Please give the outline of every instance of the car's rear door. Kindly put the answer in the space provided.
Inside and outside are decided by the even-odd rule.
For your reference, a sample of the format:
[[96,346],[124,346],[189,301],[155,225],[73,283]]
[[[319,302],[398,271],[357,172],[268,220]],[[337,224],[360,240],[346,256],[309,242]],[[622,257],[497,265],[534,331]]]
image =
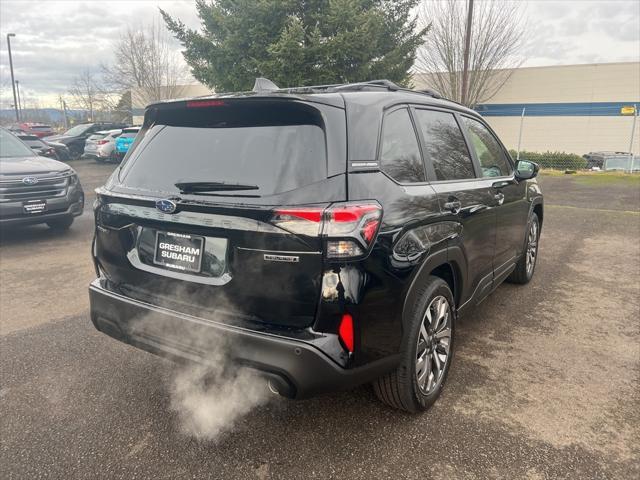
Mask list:
[[492,188],[492,182],[479,178],[473,158],[468,148],[458,115],[451,111],[422,107],[415,107],[414,114],[420,130],[428,176],[439,198],[441,210],[447,220],[458,222],[461,226],[461,234],[454,241],[462,248],[466,262],[466,276],[463,280],[462,304],[472,297],[478,301],[491,292],[493,277],[493,264],[496,236],[496,215],[494,194]]
[[487,126],[478,119],[462,115],[462,122],[470,142],[470,147],[475,155],[480,168],[480,174],[484,180],[490,182],[493,196],[495,197],[497,218],[496,231],[496,242],[494,260],[494,278],[496,282],[501,282],[509,274],[523,249],[530,204],[527,200],[527,182],[517,182],[514,176],[513,166],[505,149]]
[[330,203],[346,200],[346,150],[344,108],[287,100],[238,100],[180,102],[147,112],[144,126],[122,166],[99,196],[100,205],[97,209],[96,255],[101,268],[116,288],[126,295],[206,317],[227,321],[246,320],[290,327],[308,326],[313,322],[319,298],[322,269],[322,212]]

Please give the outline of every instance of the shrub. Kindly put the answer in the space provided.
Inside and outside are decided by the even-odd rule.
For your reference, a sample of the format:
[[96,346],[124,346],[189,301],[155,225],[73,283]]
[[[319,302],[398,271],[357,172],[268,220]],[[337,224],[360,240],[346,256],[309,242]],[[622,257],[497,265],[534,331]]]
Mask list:
[[[586,168],[587,162],[584,158],[576,154],[561,152],[538,152],[520,151],[520,159],[524,160],[528,160],[539,164],[541,168],[560,169],[566,169],[577,170]],[[510,154],[514,160],[517,154],[516,150],[510,150]]]

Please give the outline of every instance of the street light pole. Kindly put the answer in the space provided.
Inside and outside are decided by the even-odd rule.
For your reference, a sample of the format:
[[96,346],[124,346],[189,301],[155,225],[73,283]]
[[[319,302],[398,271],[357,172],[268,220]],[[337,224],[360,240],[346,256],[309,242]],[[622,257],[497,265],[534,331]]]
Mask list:
[[463,105],[467,105],[468,99],[468,79],[469,59],[470,51],[471,35],[473,12],[473,0],[468,0],[467,19],[465,37],[465,42],[463,56],[464,61],[461,92],[461,102]]
[[19,117],[23,119],[22,115],[23,107],[21,100],[20,89],[19,81],[17,79],[15,82],[16,86],[17,96],[18,107]]
[[18,106],[16,91],[12,58],[10,41],[10,37],[14,37],[17,36],[13,33],[8,33],[6,37],[7,37],[8,54],[9,56],[10,69],[12,84],[14,103],[15,112],[16,116],[16,121],[20,121]]

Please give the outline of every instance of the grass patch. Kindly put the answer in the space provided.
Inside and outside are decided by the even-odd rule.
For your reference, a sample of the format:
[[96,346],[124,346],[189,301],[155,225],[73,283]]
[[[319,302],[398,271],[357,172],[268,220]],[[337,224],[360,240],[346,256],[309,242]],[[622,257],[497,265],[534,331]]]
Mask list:
[[628,174],[612,172],[602,173],[593,172],[595,173],[579,174],[575,175],[576,182],[585,185],[610,185],[633,186],[640,187],[640,174]]
[[561,170],[544,169],[539,172],[541,176],[559,177],[561,176],[573,178],[577,183],[584,185],[617,185],[640,186],[640,174],[636,173],[632,174],[621,172],[601,172],[579,171],[570,175]]

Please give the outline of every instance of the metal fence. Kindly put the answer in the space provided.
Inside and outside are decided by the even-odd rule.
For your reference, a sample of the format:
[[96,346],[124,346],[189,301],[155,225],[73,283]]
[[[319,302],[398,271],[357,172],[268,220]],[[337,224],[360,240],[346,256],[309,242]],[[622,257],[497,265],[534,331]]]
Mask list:
[[503,104],[481,105],[476,108],[492,126],[510,149],[513,158],[532,160],[545,169],[640,172],[640,123],[638,116],[640,103],[623,104],[621,101],[607,103],[573,104]]

